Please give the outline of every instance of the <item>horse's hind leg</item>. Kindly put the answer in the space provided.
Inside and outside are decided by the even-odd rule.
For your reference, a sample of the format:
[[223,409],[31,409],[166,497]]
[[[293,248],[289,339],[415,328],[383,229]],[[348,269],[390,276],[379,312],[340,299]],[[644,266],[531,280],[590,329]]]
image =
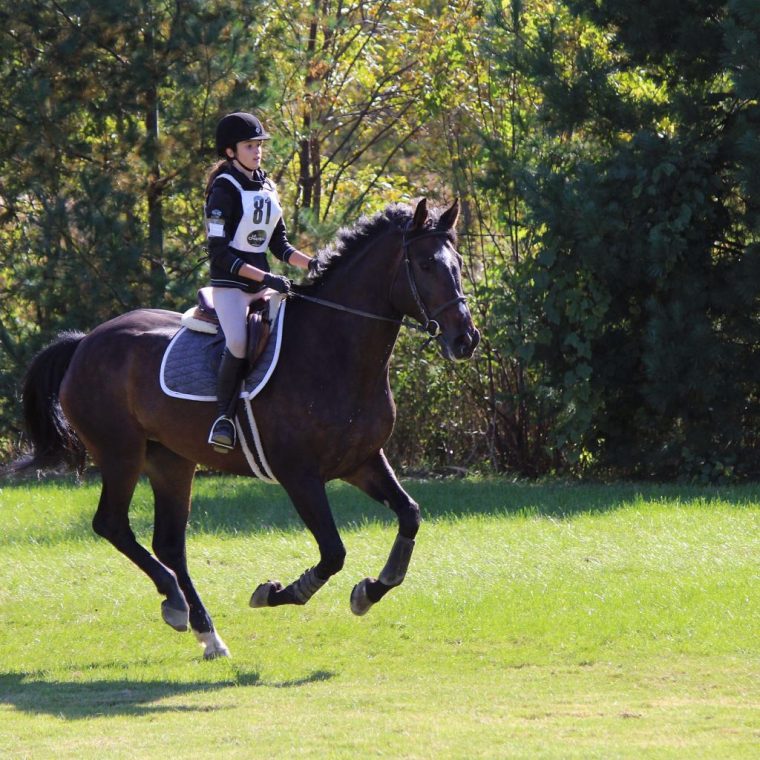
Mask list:
[[128,510],[144,461],[143,451],[144,443],[135,441],[133,446],[127,446],[128,438],[124,432],[119,449],[110,448],[107,455],[101,454],[95,458],[100,466],[103,483],[99,504],[92,523],[95,532],[110,541],[117,549],[131,560],[151,578],[160,594],[167,598],[162,604],[162,613],[165,621],[177,630],[187,630],[188,618],[188,606],[173,571],[162,564],[137,542],[129,523]]
[[229,656],[229,650],[216,632],[212,620],[197,593],[188,572],[186,557],[186,528],[190,512],[192,484],[196,465],[156,443],[149,443],[146,460],[146,471],[152,487],[155,499],[155,513],[153,549],[159,560],[173,571],[189,605],[189,621],[196,638],[204,647],[204,658],[209,659],[221,656]]
[[381,450],[358,470],[345,480],[361,489],[371,497],[392,509],[398,516],[399,530],[387,561],[378,579],[366,578],[358,583],[354,588],[351,595],[351,610],[358,615],[363,615],[390,590],[402,583],[406,574],[414,546],[414,540],[420,524],[420,514],[419,505],[403,490]]

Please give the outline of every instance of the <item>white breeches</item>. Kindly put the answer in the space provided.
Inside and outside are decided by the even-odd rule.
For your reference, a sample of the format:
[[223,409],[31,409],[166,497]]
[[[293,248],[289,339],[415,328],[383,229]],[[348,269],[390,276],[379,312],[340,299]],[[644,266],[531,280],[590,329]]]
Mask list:
[[226,346],[232,355],[238,358],[245,358],[247,350],[247,332],[246,317],[249,304],[254,301],[264,297],[269,291],[265,288],[255,293],[248,293],[237,288],[230,288],[212,287],[212,299],[225,338]]

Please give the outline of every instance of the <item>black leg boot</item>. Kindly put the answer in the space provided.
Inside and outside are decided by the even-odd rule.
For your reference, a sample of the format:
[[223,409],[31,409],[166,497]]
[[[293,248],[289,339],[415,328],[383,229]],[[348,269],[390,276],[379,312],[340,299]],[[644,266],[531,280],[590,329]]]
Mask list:
[[217,379],[217,412],[218,416],[213,425],[209,435],[208,442],[218,452],[225,453],[235,448],[236,441],[236,431],[234,421],[235,414],[241,382],[247,360],[243,358],[238,358],[233,355],[225,348],[222,356]]

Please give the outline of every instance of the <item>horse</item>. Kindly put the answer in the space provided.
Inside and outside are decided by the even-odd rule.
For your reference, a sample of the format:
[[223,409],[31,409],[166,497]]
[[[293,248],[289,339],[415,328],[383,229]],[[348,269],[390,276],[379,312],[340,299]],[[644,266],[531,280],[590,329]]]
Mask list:
[[[270,468],[318,545],[319,561],[287,586],[275,580],[258,585],[251,598],[251,607],[305,604],[343,566],[346,552],[332,514],[324,484],[335,479],[346,481],[394,511],[399,529],[386,563],[377,578],[365,578],[354,586],[349,603],[354,614],[362,615],[405,579],[420,524],[420,507],[401,486],[382,449],[393,429],[396,411],[389,383],[389,361],[402,324],[417,326],[437,342],[441,356],[454,362],[471,358],[480,339],[461,288],[461,257],[456,249],[457,200],[446,211],[428,209],[425,198],[414,207],[395,204],[340,231],[332,244],[317,253],[318,266],[310,281],[293,286],[288,298],[279,361],[269,382],[251,403]],[[207,444],[207,433],[215,414],[215,404],[172,398],[160,389],[159,370],[167,344],[180,327],[180,313],[143,308],[117,316],[87,333],[63,333],[32,360],[22,385],[23,411],[32,453],[21,467],[43,469],[66,462],[81,466],[87,453],[99,470],[103,486],[91,527],[147,574],[162,597],[162,619],[178,632],[191,628],[208,659],[230,654],[192,583],[186,563],[186,528],[190,514],[192,485],[197,465],[236,475],[255,476],[240,449],[221,454]],[[136,541],[127,512],[140,476],[147,475],[154,497],[153,553]]]

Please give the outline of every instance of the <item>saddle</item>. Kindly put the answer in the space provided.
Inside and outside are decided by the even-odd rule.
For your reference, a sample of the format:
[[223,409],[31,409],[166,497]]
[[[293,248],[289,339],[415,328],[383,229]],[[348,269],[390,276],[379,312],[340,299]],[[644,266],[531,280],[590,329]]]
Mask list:
[[[252,368],[266,346],[271,331],[270,300],[267,296],[250,302],[247,317],[247,352],[248,366]],[[210,287],[205,287],[198,290],[197,299],[197,304],[186,311],[182,316],[181,324],[189,330],[213,335],[220,333],[221,327],[213,304],[212,291]]]

